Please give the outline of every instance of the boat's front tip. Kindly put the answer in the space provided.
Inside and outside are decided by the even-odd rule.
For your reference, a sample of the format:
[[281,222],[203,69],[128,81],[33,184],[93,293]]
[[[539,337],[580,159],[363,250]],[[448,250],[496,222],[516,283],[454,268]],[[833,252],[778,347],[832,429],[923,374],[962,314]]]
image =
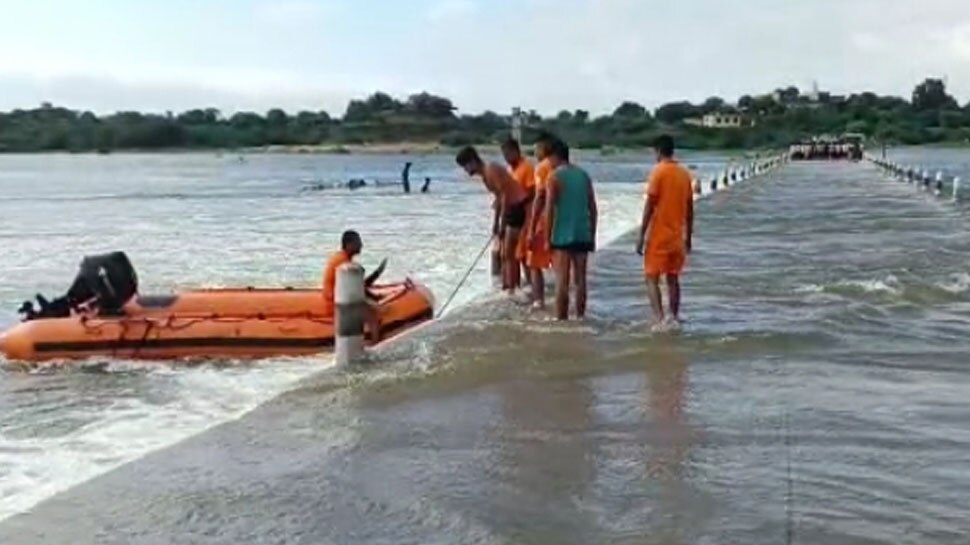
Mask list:
[[428,287],[424,285],[419,283],[415,283],[414,286],[418,293],[419,293],[424,297],[427,302],[428,306],[433,312],[435,308],[436,302],[435,298],[432,291]]
[[14,361],[29,360],[33,354],[33,342],[25,328],[23,323],[10,329],[0,332],[0,356],[10,361]]
[[6,332],[0,332],[0,357],[4,357],[9,359],[10,357],[7,351],[8,341],[8,336]]

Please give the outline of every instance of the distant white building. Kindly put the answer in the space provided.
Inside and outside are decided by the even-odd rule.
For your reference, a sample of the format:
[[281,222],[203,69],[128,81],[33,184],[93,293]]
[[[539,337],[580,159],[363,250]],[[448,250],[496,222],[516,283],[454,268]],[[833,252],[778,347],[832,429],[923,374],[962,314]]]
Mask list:
[[707,114],[700,118],[693,118],[685,119],[685,123],[689,125],[708,128],[725,129],[734,129],[756,125],[754,119],[735,110],[724,110],[726,111],[712,112]]
[[702,119],[702,124],[704,127],[715,128],[737,128],[742,126],[742,117],[740,114],[732,113],[711,113],[706,115]]

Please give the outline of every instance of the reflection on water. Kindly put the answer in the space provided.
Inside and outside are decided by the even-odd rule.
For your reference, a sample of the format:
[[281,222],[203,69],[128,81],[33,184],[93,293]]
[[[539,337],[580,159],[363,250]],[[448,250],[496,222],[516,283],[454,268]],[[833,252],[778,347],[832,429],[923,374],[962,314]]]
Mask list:
[[[591,435],[595,427],[593,420],[594,391],[582,375],[575,376],[575,371],[590,368],[596,361],[591,336],[554,333],[547,336],[546,352],[556,363],[556,368],[537,371],[548,376],[536,377],[526,369],[519,372],[518,377],[495,387],[501,399],[501,417],[493,433],[494,443],[490,448],[496,451],[492,484],[497,490],[495,499],[488,504],[488,510],[503,523],[508,540],[534,543],[587,543],[595,539],[596,513],[588,509],[590,492],[595,476],[595,451]],[[515,358],[516,347],[509,349],[508,357]]]

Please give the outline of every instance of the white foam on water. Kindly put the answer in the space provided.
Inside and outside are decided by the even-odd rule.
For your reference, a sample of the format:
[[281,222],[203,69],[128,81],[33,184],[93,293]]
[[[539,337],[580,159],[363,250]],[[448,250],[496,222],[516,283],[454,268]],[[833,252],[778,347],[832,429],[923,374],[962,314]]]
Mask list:
[[178,392],[175,398],[165,403],[152,403],[136,398],[119,398],[105,407],[89,411],[75,410],[66,417],[88,420],[86,424],[64,435],[52,437],[15,438],[0,436],[0,520],[30,508],[42,500],[158,449],[172,444],[218,424],[238,418],[270,398],[283,392],[297,380],[331,365],[329,358],[268,360],[255,366],[222,368],[208,366],[181,368],[134,362],[113,362],[108,367],[110,373],[143,373],[149,388],[154,381],[160,389]]
[[890,275],[883,279],[851,280],[841,281],[837,283],[837,287],[856,289],[866,293],[887,293],[897,295],[901,293],[898,280],[894,275]]
[[825,285],[815,284],[800,284],[794,288],[794,293],[805,294],[818,294],[836,292],[834,293],[849,291],[867,293],[885,293],[895,295],[901,294],[902,290],[898,278],[893,275],[880,279],[852,280],[841,280],[834,283]]
[[961,273],[952,275],[949,280],[950,281],[938,283],[937,286],[945,291],[955,294],[964,293],[970,290],[970,273]]

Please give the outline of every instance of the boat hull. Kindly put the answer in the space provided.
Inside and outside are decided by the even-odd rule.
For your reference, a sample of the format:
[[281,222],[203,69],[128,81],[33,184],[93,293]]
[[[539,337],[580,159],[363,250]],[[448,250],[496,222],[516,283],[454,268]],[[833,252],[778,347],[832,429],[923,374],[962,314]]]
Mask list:
[[[263,290],[245,289],[194,291],[172,296],[135,298],[124,307],[124,315],[115,317],[72,317],[28,321],[17,325],[6,332],[0,341],[0,352],[13,361],[69,360],[96,357],[154,360],[181,359],[249,359],[288,356],[304,356],[330,352],[334,344],[334,319],[322,315],[322,298],[319,290]],[[428,290],[417,284],[406,283],[375,288],[382,339],[394,336],[433,318],[433,298]]]

